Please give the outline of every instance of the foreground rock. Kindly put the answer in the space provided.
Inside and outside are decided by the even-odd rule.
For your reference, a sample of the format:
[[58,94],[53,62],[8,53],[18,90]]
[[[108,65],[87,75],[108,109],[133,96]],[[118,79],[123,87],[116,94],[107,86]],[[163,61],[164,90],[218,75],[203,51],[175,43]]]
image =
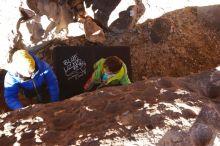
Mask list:
[[6,146],[15,144],[20,145],[75,145],[112,145],[116,146],[123,145],[137,145],[144,146],[148,145],[169,146],[181,146],[186,145],[197,146],[220,145],[219,128],[220,113],[219,98],[220,88],[219,84],[220,72],[216,70],[211,71],[182,78],[172,78],[168,77],[147,79],[128,86],[114,87],[105,88],[92,92],[79,95],[67,100],[53,104],[35,105],[19,110],[0,115],[0,144]]
[[[2,43],[0,51],[0,68],[7,69],[7,50],[14,44],[13,39],[16,35],[17,23],[21,16],[19,6],[27,11],[26,15],[30,18],[20,24],[19,30],[23,37],[24,44],[28,50],[50,50],[48,46],[48,42],[53,46],[55,46],[54,42],[64,40],[61,42],[73,46],[81,46],[96,45],[101,43],[105,46],[129,46],[131,49],[131,61],[134,81],[141,80],[143,76],[151,77],[156,76],[184,76],[209,69],[219,65],[220,61],[219,54],[220,42],[219,27],[220,21],[219,17],[220,5],[209,6],[208,1],[199,6],[203,7],[188,7],[202,2],[195,0],[185,0],[176,2],[168,0],[162,3],[160,0],[153,1],[135,0],[110,2],[107,0],[68,0],[69,3],[63,0],[27,0],[15,1],[10,0],[2,2],[0,9],[0,18],[2,23],[0,23],[1,32],[0,39]],[[87,14],[94,19],[85,24],[91,26],[84,29],[83,24],[78,22],[78,17],[84,15],[84,7]],[[51,57],[42,51],[41,55],[45,60],[49,60]],[[47,61],[49,64],[53,61]]]
[[105,35],[101,27],[98,26],[91,17],[86,17],[84,23],[85,36],[87,40],[91,41],[89,42],[99,43],[103,43],[105,40]]

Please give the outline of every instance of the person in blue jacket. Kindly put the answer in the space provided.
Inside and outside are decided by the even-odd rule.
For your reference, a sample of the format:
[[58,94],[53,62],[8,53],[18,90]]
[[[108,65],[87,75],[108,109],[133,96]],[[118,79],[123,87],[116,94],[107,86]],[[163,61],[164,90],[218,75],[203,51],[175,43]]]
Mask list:
[[21,50],[16,50],[11,56],[10,66],[11,64],[12,69],[7,72],[5,77],[4,84],[4,95],[5,101],[9,108],[13,110],[21,108],[25,106],[21,102],[18,97],[19,93],[23,93],[24,94],[26,98],[33,98],[38,102],[43,103],[41,102],[47,101],[49,101],[45,99],[49,97],[45,97],[46,95],[50,96],[50,102],[54,102],[59,101],[59,91],[58,82],[56,76],[52,70],[47,63],[39,59],[33,54],[32,53],[25,50],[19,49]]

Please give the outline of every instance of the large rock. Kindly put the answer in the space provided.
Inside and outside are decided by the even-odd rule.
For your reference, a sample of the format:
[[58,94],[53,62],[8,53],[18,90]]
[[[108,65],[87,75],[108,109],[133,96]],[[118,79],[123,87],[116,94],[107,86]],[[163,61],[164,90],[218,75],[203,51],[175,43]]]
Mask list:
[[105,35],[102,28],[96,24],[92,18],[90,17],[86,17],[84,21],[84,25],[85,35],[86,39],[92,42],[97,43],[103,43],[106,39],[105,40]]
[[117,0],[113,1],[103,0],[85,0],[85,11],[97,21],[106,29],[117,33],[121,33],[127,30],[134,28],[135,25],[138,20],[144,12],[145,8],[141,0]]
[[219,122],[220,118],[220,109],[218,103],[220,96],[210,99],[209,96],[209,84],[217,81],[214,80],[220,77],[218,69],[210,71],[182,78],[172,78],[168,77],[147,79],[147,80],[137,82],[128,86],[102,88],[96,91],[82,94],[60,102],[41,105],[42,104],[34,105],[22,109],[0,115],[0,139],[1,145],[7,146],[8,145],[113,145],[117,146],[122,145],[137,145],[144,146],[148,145],[169,146],[189,145],[198,146],[220,145],[219,134],[220,126]]

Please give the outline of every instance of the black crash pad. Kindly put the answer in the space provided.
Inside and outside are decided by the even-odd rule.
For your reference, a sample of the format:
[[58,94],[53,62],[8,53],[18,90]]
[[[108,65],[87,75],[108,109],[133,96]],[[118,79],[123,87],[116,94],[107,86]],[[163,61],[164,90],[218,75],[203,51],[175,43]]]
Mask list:
[[84,92],[83,90],[83,86],[88,79],[91,75],[93,71],[93,65],[98,59],[103,58],[110,56],[117,56],[122,59],[127,66],[128,73],[130,80],[132,75],[131,73],[130,52],[130,48],[125,46],[116,46],[112,47],[100,46],[73,46],[75,47],[69,46],[60,46],[55,48],[54,49],[52,54],[53,58],[53,64],[55,73],[57,76],[59,83],[61,99],[65,99]]

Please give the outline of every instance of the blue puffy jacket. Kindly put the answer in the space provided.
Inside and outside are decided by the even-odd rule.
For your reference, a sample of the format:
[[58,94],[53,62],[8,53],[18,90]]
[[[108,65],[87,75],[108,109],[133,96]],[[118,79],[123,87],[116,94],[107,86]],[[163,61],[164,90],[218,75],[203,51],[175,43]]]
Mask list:
[[38,70],[32,78],[32,79],[25,81],[24,81],[20,78],[14,73],[8,72],[7,73],[5,77],[4,84],[4,97],[7,104],[9,108],[10,108],[13,110],[24,107],[18,98],[18,94],[20,89],[27,90],[32,90],[36,92],[38,92],[38,88],[39,90],[42,84],[43,85],[46,81],[49,90],[50,96],[51,97],[50,100],[52,102],[58,101],[59,99],[59,91],[58,82],[56,77],[54,73],[47,63],[41,60],[36,57],[31,53],[29,54],[33,57],[38,68]]

